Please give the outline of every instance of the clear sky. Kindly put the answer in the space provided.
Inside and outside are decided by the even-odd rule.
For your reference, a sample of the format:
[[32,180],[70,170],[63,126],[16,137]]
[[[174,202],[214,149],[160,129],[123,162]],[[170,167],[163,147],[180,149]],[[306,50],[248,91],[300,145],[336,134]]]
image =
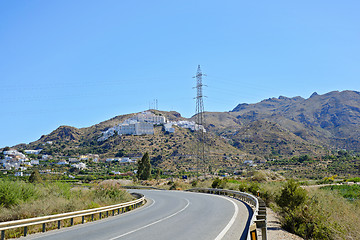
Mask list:
[[158,110],[174,110],[189,118],[195,113],[195,79],[191,78],[196,74],[198,63],[207,75],[203,83],[209,86],[203,90],[207,98],[204,103],[206,111],[229,111],[240,103],[254,103],[270,97],[287,96],[300,96],[307,98],[315,91],[321,94],[335,90],[360,90],[360,0],[293,0],[252,1],[230,0],[183,0],[179,1],[137,0],[130,1],[120,0],[51,0],[0,0],[0,104],[0,147],[35,141],[43,134],[47,134],[61,125],[87,127],[118,115],[146,110],[154,99],[158,99]]

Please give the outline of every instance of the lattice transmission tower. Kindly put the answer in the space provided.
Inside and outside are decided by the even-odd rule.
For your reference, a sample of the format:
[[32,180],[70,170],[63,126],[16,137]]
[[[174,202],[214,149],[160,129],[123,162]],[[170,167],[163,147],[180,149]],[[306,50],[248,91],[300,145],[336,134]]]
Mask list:
[[197,91],[196,102],[196,110],[195,121],[196,125],[195,128],[197,135],[196,154],[197,174],[197,178],[199,174],[199,170],[203,170],[204,174],[206,174],[206,138],[205,122],[203,97],[205,97],[203,94],[203,86],[207,86],[202,84],[202,77],[207,75],[202,73],[200,66],[199,64],[198,66],[196,76],[192,77],[197,79],[196,80],[196,87]]

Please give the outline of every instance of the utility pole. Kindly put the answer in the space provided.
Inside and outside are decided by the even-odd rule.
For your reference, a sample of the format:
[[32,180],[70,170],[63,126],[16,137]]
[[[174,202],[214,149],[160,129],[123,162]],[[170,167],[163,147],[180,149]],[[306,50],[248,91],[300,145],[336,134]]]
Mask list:
[[202,82],[202,77],[207,75],[202,73],[200,66],[199,64],[198,66],[196,76],[192,77],[197,79],[196,80],[196,85],[197,93],[196,100],[195,131],[197,136],[196,149],[196,154],[197,176],[198,179],[199,175],[199,170],[202,165],[204,173],[205,174],[206,172],[206,160],[205,151],[206,133],[205,126],[204,128],[205,123],[204,108],[203,97],[203,92],[202,87],[205,86]]

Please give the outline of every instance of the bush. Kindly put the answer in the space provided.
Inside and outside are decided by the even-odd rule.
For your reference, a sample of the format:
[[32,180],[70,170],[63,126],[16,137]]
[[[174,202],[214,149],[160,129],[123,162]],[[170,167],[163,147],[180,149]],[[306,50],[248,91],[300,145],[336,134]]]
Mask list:
[[255,196],[259,195],[258,194],[259,191],[260,193],[260,189],[259,184],[258,184],[254,182],[252,182],[248,188],[248,191],[254,195]]
[[95,196],[99,198],[100,199],[106,199],[118,201],[121,201],[125,199],[129,199],[129,193],[122,189],[119,183],[114,181],[108,180],[109,181],[105,181],[98,185],[95,189]]
[[32,183],[39,183],[43,182],[43,181],[38,170],[34,170],[31,174],[29,178],[29,182]]
[[212,188],[217,188],[221,189],[225,188],[227,183],[227,179],[223,179],[215,178],[213,181],[212,186],[211,184]]
[[326,217],[318,213],[314,201],[308,205],[302,205],[296,209],[290,210],[283,216],[282,225],[283,228],[288,231],[296,234],[306,239],[331,239],[332,232],[327,226]]
[[276,198],[276,202],[282,209],[285,212],[292,210],[298,207],[306,201],[307,195],[305,190],[299,187],[299,185],[293,180],[289,180],[285,185],[281,191],[281,194],[277,197]]
[[331,236],[332,232],[327,225],[327,217],[322,214],[319,208],[317,199],[315,197],[310,199],[304,189],[300,188],[298,184],[294,180],[289,180],[282,189],[280,195],[276,197],[276,202],[281,208],[280,214],[282,218],[281,219],[281,224],[284,229],[292,233],[294,233],[306,239],[332,239]]
[[6,180],[0,180],[0,205],[3,207],[9,207],[14,206],[22,202],[24,202],[30,199],[34,199],[38,197],[38,193],[36,187],[32,185],[24,183],[25,182],[16,181],[14,182]]

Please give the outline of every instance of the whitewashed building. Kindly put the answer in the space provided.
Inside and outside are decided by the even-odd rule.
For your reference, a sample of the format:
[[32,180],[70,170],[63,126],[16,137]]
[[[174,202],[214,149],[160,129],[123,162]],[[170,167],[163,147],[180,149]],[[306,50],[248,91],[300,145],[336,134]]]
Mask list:
[[23,151],[27,154],[36,154],[36,155],[40,153],[42,150],[43,149],[38,149],[36,150],[25,150]]
[[64,161],[60,161],[56,164],[59,165],[65,165],[70,164],[68,162],[63,160]]
[[115,134],[116,132],[120,135],[146,135],[150,134],[150,135],[154,134],[154,125],[165,124],[167,119],[163,116],[156,115],[150,112],[143,112],[138,114],[131,118],[127,119],[122,123],[118,125],[108,129],[102,133],[102,136],[96,141],[104,141]]
[[76,163],[81,161],[77,158],[70,158],[68,159],[69,163]]
[[32,165],[39,165],[39,160],[31,160],[30,163]]
[[173,133],[175,132],[175,128],[174,128],[172,123],[167,123],[165,124],[164,125],[164,129],[166,132]]
[[80,162],[76,164],[72,164],[71,167],[77,168],[82,170],[85,169],[86,169],[86,164],[81,162]]
[[139,122],[146,122],[154,124],[164,124],[166,122],[166,118],[163,116],[157,115],[148,111],[146,111],[141,113],[140,113],[135,116],[134,118]]

